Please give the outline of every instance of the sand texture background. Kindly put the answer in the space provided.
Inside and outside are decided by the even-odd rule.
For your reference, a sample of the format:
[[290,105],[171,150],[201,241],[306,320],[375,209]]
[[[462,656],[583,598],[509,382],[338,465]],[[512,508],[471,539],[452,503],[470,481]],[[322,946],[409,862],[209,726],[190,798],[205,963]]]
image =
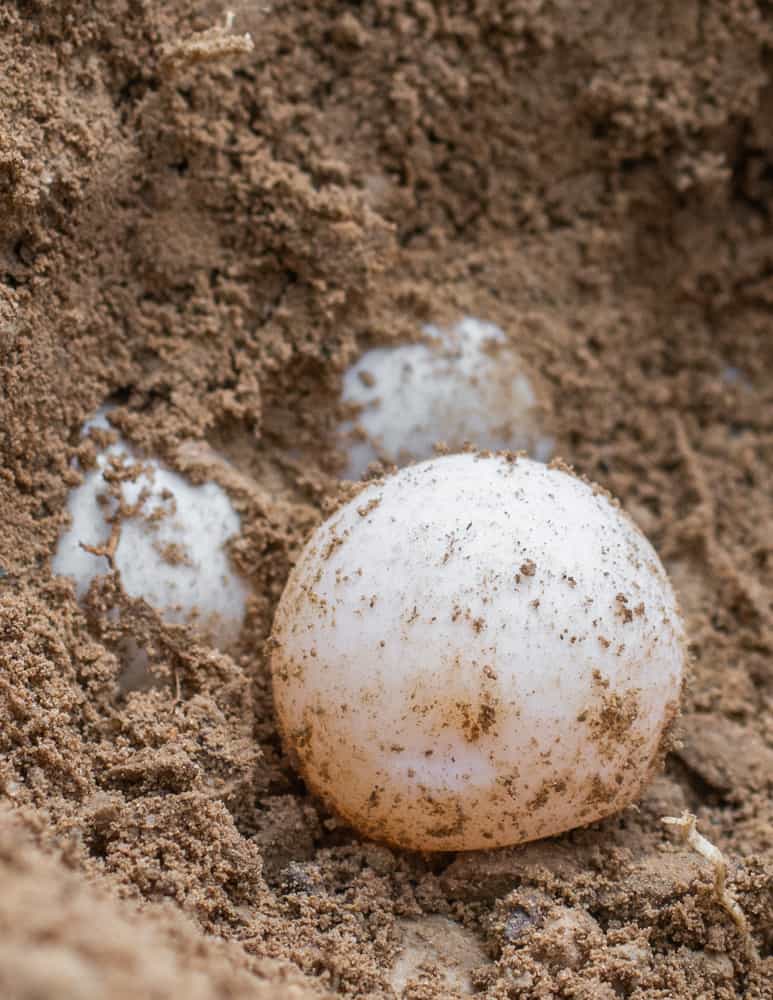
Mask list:
[[[196,0],[9,0],[0,6],[0,995],[9,1000],[119,998],[448,997],[476,991],[489,998],[773,998],[773,85],[773,12],[765,1],[386,0],[236,3],[233,32],[253,35],[252,52],[216,52],[221,6]],[[273,719],[264,650],[274,609],[300,546],[341,490],[334,431],[342,372],[364,347],[413,338],[423,322],[448,323],[468,313],[499,324],[542,380],[546,423],[564,459],[617,494],[657,547],[673,578],[689,625],[692,672],[675,751],[636,809],[557,839],[482,855],[405,855],[358,839],[311,799],[283,756]],[[52,577],[49,561],[63,523],[83,421],[111,396],[124,436],[194,477],[219,478],[243,516],[233,556],[254,589],[239,651],[219,655],[180,627],[163,626],[142,602],[127,602],[109,577],[80,608],[69,583]],[[659,820],[687,809],[728,859],[728,885],[746,914],[758,961],[715,895],[711,865],[672,837]],[[139,634],[152,650],[154,684],[126,691],[124,637]],[[120,625],[106,610],[123,602]],[[232,464],[214,464],[207,444]]]

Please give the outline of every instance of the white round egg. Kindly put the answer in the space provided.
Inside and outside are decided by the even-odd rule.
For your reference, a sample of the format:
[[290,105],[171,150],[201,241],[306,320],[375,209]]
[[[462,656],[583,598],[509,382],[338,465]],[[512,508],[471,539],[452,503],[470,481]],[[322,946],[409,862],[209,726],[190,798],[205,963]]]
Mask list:
[[369,486],[314,532],[292,573],[276,613],[272,667],[276,711],[286,745],[311,789],[362,834],[403,847],[422,850],[463,850],[509,845],[558,833],[614,813],[635,799],[660,760],[663,734],[678,709],[685,660],[683,628],[672,588],[651,544],[608,495],[570,473],[523,458],[462,454],[426,461]]
[[[240,519],[223,488],[213,482],[195,486],[154,458],[139,456],[121,438],[98,451],[95,465],[68,497],[69,527],[61,534],[52,562],[53,573],[74,578],[77,596],[82,599],[94,578],[112,568],[101,553],[109,542],[119,506],[121,510],[118,537],[111,559],[127,595],[148,601],[167,622],[193,624],[223,649],[239,636],[249,591],[246,583],[230,564],[227,542],[239,533]],[[84,426],[84,434],[92,428],[110,431],[104,410]]]
[[348,459],[346,474],[353,479],[362,475],[370,463],[379,459],[395,465],[432,456],[435,444],[441,442],[456,451],[469,441],[480,447],[525,450],[543,461],[552,453],[553,439],[540,430],[535,389],[525,365],[498,326],[468,316],[449,329],[427,325],[419,342],[369,350],[348,370],[344,378],[342,402],[358,407],[357,417],[342,424],[341,432]]

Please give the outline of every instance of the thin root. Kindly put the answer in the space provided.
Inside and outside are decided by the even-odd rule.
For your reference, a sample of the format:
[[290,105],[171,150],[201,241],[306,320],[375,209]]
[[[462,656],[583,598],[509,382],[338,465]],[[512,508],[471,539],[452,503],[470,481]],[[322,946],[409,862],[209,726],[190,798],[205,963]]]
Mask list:
[[736,925],[743,941],[745,954],[749,961],[756,965],[759,956],[750,931],[747,919],[739,904],[730,893],[726,886],[727,870],[727,862],[722,852],[705,837],[697,831],[695,814],[684,812],[681,817],[663,817],[662,822],[667,825],[673,827],[682,840],[711,864],[714,872],[714,887],[717,901],[730,916]]

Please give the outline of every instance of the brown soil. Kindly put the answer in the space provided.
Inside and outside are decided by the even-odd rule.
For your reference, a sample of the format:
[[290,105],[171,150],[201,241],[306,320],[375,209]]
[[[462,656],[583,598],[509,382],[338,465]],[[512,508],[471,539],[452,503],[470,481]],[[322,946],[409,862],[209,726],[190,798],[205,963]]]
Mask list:
[[[210,30],[224,15],[213,2],[9,0],[0,11],[0,996],[12,998],[349,996],[443,998],[476,990],[491,998],[771,998],[773,931],[773,463],[773,16],[763,0],[561,3],[527,0],[237,2],[233,32],[253,34],[254,49]],[[422,321],[449,322],[466,313],[499,324],[544,383],[546,420],[564,458],[618,496],[656,545],[674,580],[688,620],[693,669],[676,748],[636,809],[560,838],[499,852],[422,858],[360,841],[309,798],[278,745],[264,655],[273,612],[299,546],[340,491],[334,436],[341,373],[365,345],[414,338]],[[116,420],[127,438],[195,476],[217,476],[243,514],[234,557],[255,588],[239,651],[220,655],[135,602],[118,625],[103,614],[116,582],[95,589],[85,610],[49,569],[85,420],[109,396],[119,403]],[[717,895],[711,864],[674,838],[659,820],[687,809],[728,859],[728,888],[745,913],[759,961]],[[128,635],[151,641],[156,683],[127,694],[121,657]],[[233,463],[218,466],[207,445]]]

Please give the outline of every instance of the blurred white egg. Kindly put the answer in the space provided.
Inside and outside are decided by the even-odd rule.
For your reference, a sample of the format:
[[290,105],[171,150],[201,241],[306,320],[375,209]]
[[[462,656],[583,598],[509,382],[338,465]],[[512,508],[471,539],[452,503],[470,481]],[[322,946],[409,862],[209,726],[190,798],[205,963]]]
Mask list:
[[[94,468],[87,472],[81,485],[72,490],[67,502],[71,523],[60,537],[52,562],[53,573],[74,578],[78,599],[84,596],[94,578],[109,571],[108,559],[84,548],[98,549],[108,543],[116,513],[121,506],[120,530],[113,560],[127,595],[147,600],[167,622],[193,624],[223,649],[239,636],[249,588],[230,563],[226,543],[240,532],[240,519],[223,489],[212,481],[196,487],[157,460],[139,456],[121,439],[99,450]],[[110,430],[104,410],[84,426],[84,435],[93,427]]]
[[433,455],[434,445],[440,442],[457,451],[468,441],[481,448],[525,450],[541,461],[549,459],[554,440],[540,431],[535,391],[522,360],[508,343],[502,329],[469,316],[449,330],[427,325],[421,342],[369,350],[345,373],[342,401],[360,408],[356,417],[343,423],[341,430],[348,461],[346,476],[358,479],[375,459],[398,465]]
[[659,763],[664,731],[677,711],[684,670],[683,628],[673,592],[658,556],[636,526],[605,493],[565,471],[528,460],[463,454],[426,461],[369,486],[314,532],[291,575],[275,616],[272,668],[276,710],[285,742],[310,788],[363,834],[404,847],[423,850],[462,850],[507,845],[555,834],[609,815],[634,800]]

